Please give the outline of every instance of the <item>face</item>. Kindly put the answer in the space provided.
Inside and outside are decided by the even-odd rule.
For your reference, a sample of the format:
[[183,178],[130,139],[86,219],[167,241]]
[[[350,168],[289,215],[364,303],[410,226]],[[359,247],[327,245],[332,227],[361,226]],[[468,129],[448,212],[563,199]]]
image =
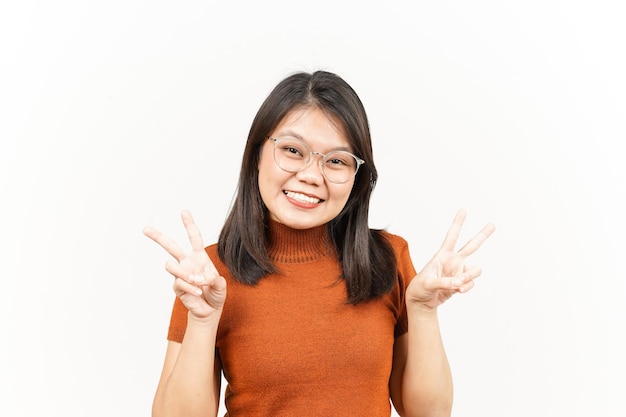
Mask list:
[[[274,158],[274,142],[267,140],[261,149],[259,165],[259,188],[262,199],[267,208],[272,219],[295,229],[307,229],[328,223],[340,213],[347,201],[354,183],[354,178],[343,184],[330,183],[322,174],[319,156],[313,155],[311,163],[303,170],[295,173],[285,171],[276,165]],[[288,114],[270,134],[271,137],[278,138],[289,136],[301,139],[314,151],[325,154],[334,150],[345,150],[353,152],[339,122],[328,116],[317,107],[294,110]]]

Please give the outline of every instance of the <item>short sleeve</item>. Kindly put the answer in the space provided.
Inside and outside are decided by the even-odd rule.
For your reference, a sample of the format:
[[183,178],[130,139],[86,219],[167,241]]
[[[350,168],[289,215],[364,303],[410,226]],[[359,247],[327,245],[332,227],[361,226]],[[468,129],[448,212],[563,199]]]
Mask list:
[[416,275],[416,271],[410,257],[408,243],[402,238],[391,234],[390,242],[392,245],[396,256],[397,266],[397,287],[399,304],[398,308],[399,314],[394,330],[394,336],[397,337],[405,334],[408,330],[408,321],[405,296],[406,289],[410,282]]
[[183,304],[178,297],[176,297],[174,303],[170,320],[168,331],[167,339],[175,342],[182,343],[183,338],[186,330],[188,310]]

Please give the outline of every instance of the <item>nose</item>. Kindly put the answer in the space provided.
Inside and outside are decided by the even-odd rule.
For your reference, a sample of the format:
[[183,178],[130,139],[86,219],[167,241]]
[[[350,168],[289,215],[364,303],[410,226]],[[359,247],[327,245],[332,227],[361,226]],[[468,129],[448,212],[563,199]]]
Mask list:
[[324,155],[323,155],[318,152],[311,152],[311,159],[308,165],[303,170],[296,172],[296,177],[300,180],[308,183],[320,185],[324,182],[324,176],[322,170],[323,159]]

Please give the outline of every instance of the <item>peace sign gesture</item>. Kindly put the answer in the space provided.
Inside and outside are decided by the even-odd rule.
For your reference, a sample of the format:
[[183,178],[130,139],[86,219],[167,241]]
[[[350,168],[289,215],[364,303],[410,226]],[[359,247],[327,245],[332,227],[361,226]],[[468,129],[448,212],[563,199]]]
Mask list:
[[190,212],[182,211],[181,216],[191,244],[191,251],[186,253],[171,239],[152,227],[146,227],[143,231],[145,235],[156,242],[174,258],[166,263],[165,269],[175,277],[173,286],[175,293],[192,315],[201,321],[210,317],[217,311],[221,312],[226,296],[226,281],[219,274],[206,252],[200,231],[196,225]]
[[418,303],[425,308],[434,309],[443,303],[454,294],[458,292],[464,293],[470,290],[474,285],[473,280],[479,276],[482,270],[478,267],[465,265],[466,258],[478,250],[482,244],[495,230],[495,226],[491,223],[484,226],[482,230],[457,251],[455,249],[462,226],[466,217],[466,211],[460,210],[456,215],[452,224],[440,248],[432,258],[411,282],[407,289],[406,295],[407,303]]

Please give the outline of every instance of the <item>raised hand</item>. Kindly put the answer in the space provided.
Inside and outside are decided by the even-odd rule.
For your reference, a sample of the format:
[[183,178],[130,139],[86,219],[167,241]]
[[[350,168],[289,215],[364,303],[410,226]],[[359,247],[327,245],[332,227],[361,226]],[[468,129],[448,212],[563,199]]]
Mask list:
[[194,317],[200,320],[206,319],[222,309],[226,295],[226,280],[221,277],[205,251],[201,233],[196,225],[190,212],[182,211],[181,216],[191,244],[191,251],[186,253],[171,239],[152,227],[146,227],[143,231],[145,235],[156,242],[170,254],[174,259],[167,262],[165,268],[175,278],[173,287],[176,294]]
[[457,213],[451,226],[440,248],[432,258],[411,282],[407,289],[406,296],[407,303],[418,303],[423,307],[430,309],[435,309],[457,292],[464,293],[470,290],[474,285],[474,281],[481,273],[481,269],[476,266],[468,266],[465,262],[467,257],[477,251],[485,240],[495,231],[495,225],[487,224],[480,232],[466,243],[462,248],[457,251],[455,249],[462,226],[466,216],[466,212],[462,210]]

